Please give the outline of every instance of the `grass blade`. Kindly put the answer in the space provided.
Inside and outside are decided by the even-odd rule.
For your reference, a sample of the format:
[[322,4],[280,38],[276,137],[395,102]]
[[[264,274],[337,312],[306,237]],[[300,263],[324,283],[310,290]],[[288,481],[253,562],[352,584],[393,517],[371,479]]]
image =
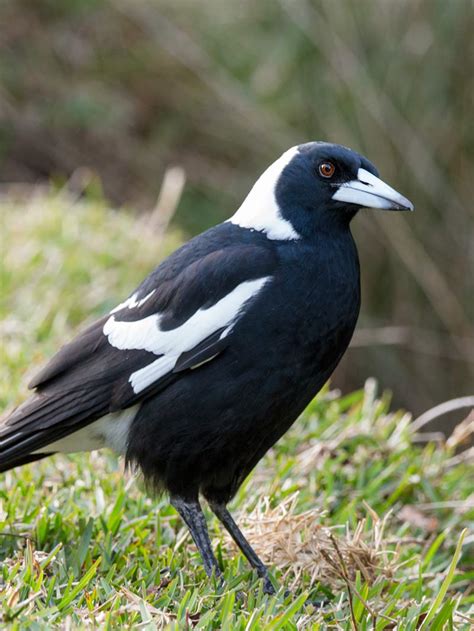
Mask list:
[[424,631],[429,628],[428,626],[430,622],[434,617],[441,604],[454,577],[455,570],[461,553],[463,542],[468,529],[464,529],[461,534],[446,576],[437,595],[420,627],[420,631]]

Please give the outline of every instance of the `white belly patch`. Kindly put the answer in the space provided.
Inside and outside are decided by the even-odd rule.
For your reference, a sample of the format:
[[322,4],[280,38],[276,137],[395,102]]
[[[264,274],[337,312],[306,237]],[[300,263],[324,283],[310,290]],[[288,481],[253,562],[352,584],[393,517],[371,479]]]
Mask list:
[[50,452],[71,453],[82,451],[90,451],[106,447],[111,449],[119,454],[125,454],[127,446],[130,426],[139,408],[139,404],[118,412],[111,413],[102,417],[94,422],[69,435],[54,442],[40,449],[34,453],[46,453]]

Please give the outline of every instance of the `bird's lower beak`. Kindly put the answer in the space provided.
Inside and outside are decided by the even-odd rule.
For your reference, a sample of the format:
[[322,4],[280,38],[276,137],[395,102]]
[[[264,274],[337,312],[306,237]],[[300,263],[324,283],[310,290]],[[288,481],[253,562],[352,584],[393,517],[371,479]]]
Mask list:
[[359,168],[357,175],[357,179],[341,184],[336,192],[333,196],[334,200],[345,202],[362,207],[387,210],[406,210],[413,211],[415,206],[407,199],[380,179],[365,169]]

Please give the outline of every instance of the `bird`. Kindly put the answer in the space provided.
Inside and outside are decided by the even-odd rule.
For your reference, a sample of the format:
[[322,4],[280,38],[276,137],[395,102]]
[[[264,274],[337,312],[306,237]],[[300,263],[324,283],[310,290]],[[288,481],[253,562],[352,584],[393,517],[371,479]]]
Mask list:
[[358,253],[349,225],[361,208],[401,211],[414,210],[413,204],[381,179],[376,168],[367,158],[342,145],[314,140],[288,149],[261,174],[237,211],[228,219],[188,241],[157,266],[130,296],[63,346],[29,383],[33,395],[0,421],[0,473],[54,454],[109,448],[124,456],[126,465],[136,468],[153,491],[165,494],[186,525],[199,552],[207,576],[223,577],[212,548],[202,504],[203,498],[263,582],[264,593],[276,593],[269,570],[246,539],[227,507],[246,477],[275,442],[282,437],[330,377],[350,343],[360,310],[360,274]]

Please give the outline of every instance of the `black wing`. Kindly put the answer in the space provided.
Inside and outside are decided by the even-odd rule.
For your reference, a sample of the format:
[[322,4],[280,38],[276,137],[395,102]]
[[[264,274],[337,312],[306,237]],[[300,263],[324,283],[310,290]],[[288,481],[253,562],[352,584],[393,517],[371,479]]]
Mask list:
[[263,242],[235,244],[235,228],[222,225],[189,242],[160,265],[123,304],[93,324],[60,350],[30,384],[37,392],[0,424],[0,470],[7,468],[9,462],[15,462],[110,412],[126,408],[143,399],[157,393],[182,375],[221,354],[232,341],[232,325],[245,311],[244,304],[257,294],[275,271],[277,262],[273,249]]

